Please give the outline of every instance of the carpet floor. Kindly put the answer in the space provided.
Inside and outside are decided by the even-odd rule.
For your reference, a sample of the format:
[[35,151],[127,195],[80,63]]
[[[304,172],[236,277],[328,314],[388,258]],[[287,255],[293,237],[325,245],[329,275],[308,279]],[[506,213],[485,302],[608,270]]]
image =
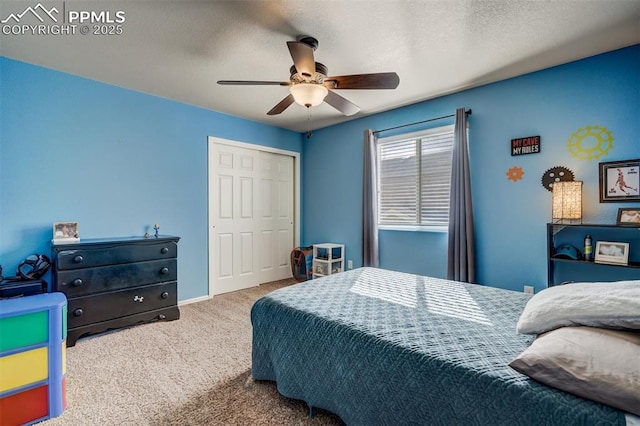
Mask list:
[[281,396],[272,382],[254,381],[250,378],[251,355],[251,335],[250,310],[255,300],[271,291],[292,284],[292,280],[284,280],[241,291],[216,296],[211,300],[180,306],[181,318],[176,321],[145,324],[80,339],[75,346],[67,349],[67,408],[61,416],[42,422],[44,426],[71,425],[342,425],[341,419],[331,413],[319,409],[311,419],[306,403]]

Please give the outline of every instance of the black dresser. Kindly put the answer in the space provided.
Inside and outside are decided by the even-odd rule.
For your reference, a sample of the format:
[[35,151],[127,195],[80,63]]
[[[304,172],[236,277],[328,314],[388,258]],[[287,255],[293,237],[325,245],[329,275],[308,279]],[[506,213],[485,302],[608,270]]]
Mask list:
[[179,237],[169,236],[96,239],[84,239],[78,242],[53,245],[53,280],[52,291],[64,292],[68,300],[67,325],[67,346],[74,346],[78,338],[84,335],[156,320],[177,320],[180,314],[177,305],[177,245]]

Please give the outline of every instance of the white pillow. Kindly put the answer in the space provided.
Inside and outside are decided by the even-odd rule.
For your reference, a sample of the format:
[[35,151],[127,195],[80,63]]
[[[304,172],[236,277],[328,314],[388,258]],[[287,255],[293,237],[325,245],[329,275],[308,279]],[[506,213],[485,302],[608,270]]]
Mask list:
[[588,327],[565,327],[538,336],[531,345],[509,365],[516,370],[546,385],[635,414],[640,416],[640,333]]
[[517,331],[526,334],[539,334],[565,326],[575,326],[580,325],[596,327],[619,329],[640,329],[640,280],[633,281],[574,283],[550,287],[533,296],[526,305],[517,324]]

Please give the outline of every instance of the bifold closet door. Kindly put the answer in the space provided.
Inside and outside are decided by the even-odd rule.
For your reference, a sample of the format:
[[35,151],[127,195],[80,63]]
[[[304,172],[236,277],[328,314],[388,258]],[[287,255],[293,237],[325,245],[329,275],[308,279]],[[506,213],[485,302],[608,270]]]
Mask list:
[[256,286],[262,283],[290,277],[289,255],[293,247],[293,204],[294,194],[292,157],[224,144],[214,144],[210,159],[212,169],[210,209],[212,213],[212,234],[213,242],[210,246],[210,265],[213,269],[214,295]]
[[261,246],[259,252],[260,282],[263,283],[291,277],[290,254],[293,248],[294,234],[293,228],[294,218],[293,206],[294,198],[293,165],[293,157],[265,152],[260,152],[260,173],[259,206],[260,216],[259,221]]

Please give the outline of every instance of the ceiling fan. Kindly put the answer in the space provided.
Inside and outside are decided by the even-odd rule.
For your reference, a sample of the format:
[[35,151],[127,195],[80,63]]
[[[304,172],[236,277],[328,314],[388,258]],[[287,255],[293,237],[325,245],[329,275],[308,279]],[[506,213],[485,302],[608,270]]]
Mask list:
[[286,82],[266,81],[253,81],[221,80],[216,83],[223,85],[276,85],[289,87],[290,93],[269,111],[266,115],[278,115],[295,102],[308,108],[325,102],[345,115],[350,116],[355,114],[361,109],[345,98],[337,94],[333,90],[364,89],[395,89],[399,83],[399,76],[394,72],[349,75],[328,77],[328,68],[324,65],[315,61],[313,53],[318,46],[318,41],[314,37],[304,36],[298,38],[298,41],[288,41],[287,45],[294,63],[290,70],[290,81]]

